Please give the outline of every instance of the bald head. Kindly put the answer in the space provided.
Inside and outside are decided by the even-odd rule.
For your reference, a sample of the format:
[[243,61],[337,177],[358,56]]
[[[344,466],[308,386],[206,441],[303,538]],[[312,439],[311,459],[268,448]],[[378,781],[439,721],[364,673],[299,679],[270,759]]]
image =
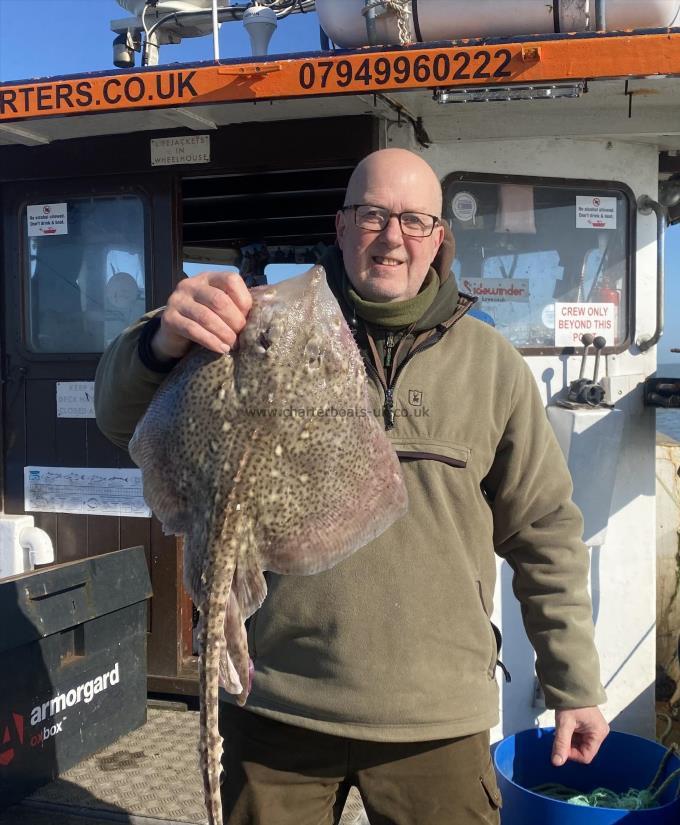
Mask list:
[[348,278],[359,295],[368,300],[378,302],[391,302],[411,299],[420,290],[443,239],[444,229],[437,220],[430,235],[416,236],[402,231],[399,215],[406,213],[419,213],[437,218],[441,217],[442,195],[440,183],[430,166],[417,155],[404,149],[391,148],[372,153],[359,163],[351,176],[345,199],[345,207],[372,206],[390,212],[390,219],[381,231],[359,225],[356,220],[356,210],[352,208],[339,210],[336,217],[337,242],[341,249]]
[[371,153],[358,164],[351,176],[348,184],[345,203],[349,204],[360,203],[365,192],[392,186],[397,182],[405,188],[412,188],[413,194],[421,200],[419,204],[414,203],[408,208],[440,216],[442,208],[442,192],[440,183],[436,175],[427,162],[411,151],[399,148],[388,148]]

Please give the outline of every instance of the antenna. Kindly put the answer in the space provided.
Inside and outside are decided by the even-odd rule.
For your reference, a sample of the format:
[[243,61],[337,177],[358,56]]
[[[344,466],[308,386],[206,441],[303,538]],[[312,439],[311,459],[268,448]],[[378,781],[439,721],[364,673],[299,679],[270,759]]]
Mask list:
[[142,65],[158,65],[160,47],[169,44],[176,44],[189,37],[200,37],[212,34],[215,61],[219,61],[219,44],[216,30],[223,23],[243,21],[250,38],[252,55],[267,55],[270,40],[277,26],[277,21],[293,14],[309,12],[315,10],[315,0],[251,0],[251,4],[247,6],[243,3],[233,4],[232,0],[117,0],[118,4],[133,16],[110,21],[110,28],[116,35],[113,46],[114,64],[121,68],[132,68],[136,62],[134,52],[142,52]]
[[277,17],[274,9],[257,4],[247,8],[243,15],[243,23],[250,37],[252,56],[267,55],[270,40],[277,26]]

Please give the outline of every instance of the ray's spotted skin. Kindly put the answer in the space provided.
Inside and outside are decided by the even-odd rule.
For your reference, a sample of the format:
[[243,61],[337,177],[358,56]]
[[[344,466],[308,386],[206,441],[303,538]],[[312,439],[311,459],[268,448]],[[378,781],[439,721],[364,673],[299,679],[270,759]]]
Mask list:
[[244,621],[260,607],[267,593],[263,570],[283,574],[312,574],[330,568],[383,532],[407,510],[407,498],[397,458],[369,404],[364,364],[320,267],[275,286],[252,289],[253,305],[235,353],[223,357],[197,347],[175,368],[157,393],[131,440],[130,453],[142,471],[145,498],[167,532],[184,536],[184,582],[199,611],[200,764],[204,779],[206,804],[211,825],[222,823],[220,788],[222,742],[218,729],[218,689],[219,683],[243,705],[249,692],[249,658]]

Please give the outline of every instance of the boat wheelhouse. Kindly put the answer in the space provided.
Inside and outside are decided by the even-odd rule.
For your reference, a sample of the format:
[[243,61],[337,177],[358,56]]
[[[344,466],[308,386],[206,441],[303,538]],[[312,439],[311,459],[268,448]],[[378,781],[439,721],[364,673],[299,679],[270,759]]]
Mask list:
[[[143,503],[139,478],[127,454],[110,445],[97,429],[92,412],[93,377],[99,355],[113,338],[146,310],[162,304],[178,280],[197,265],[235,267],[250,284],[262,283],[280,265],[313,264],[334,238],[334,217],[353,166],[370,151],[389,145],[413,149],[432,165],[443,185],[445,215],[458,242],[454,270],[462,290],[479,298],[475,311],[520,349],[535,376],[574,477],[575,499],[584,512],[597,640],[608,698],[607,714],[615,728],[650,736],[655,726],[655,407],[678,405],[678,381],[655,381],[663,317],[665,228],[680,218],[680,2],[515,2],[509,16],[505,0],[390,2],[316,0],[325,49],[160,66],[157,51],[195,26],[197,35],[212,30],[211,0],[119,1],[133,16],[114,22],[116,60],[127,69],[0,83],[0,177],[3,310],[0,522],[28,514],[51,540],[56,565],[132,546],[144,546],[153,588],[147,635],[149,690],[172,695],[196,692],[195,611],[181,584],[181,541],[163,534]],[[502,720],[495,737],[548,721],[506,564],[500,564],[494,619],[503,629],[503,659],[513,678],[502,686]],[[315,5],[277,0],[254,7],[265,24]],[[242,21],[247,7],[220,3],[214,20]],[[18,531],[8,530],[17,566],[29,562]],[[137,48],[146,56],[140,69],[133,66]],[[677,655],[668,675],[680,680]],[[34,562],[47,558],[31,545]]]

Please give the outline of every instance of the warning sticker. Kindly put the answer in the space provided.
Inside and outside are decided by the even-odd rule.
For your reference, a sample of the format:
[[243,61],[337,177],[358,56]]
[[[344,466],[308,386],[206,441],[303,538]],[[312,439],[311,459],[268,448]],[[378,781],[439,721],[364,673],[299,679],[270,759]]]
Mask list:
[[582,196],[576,196],[576,228],[611,230],[617,228],[617,201],[616,197]]
[[56,382],[56,401],[58,418],[95,418],[94,403],[94,382]]
[[50,204],[32,205],[27,206],[28,237],[37,237],[68,234],[67,213],[67,203],[54,203]]
[[617,305],[610,303],[555,303],[555,346],[559,347],[576,346],[581,346],[581,338],[584,334],[589,333],[596,337],[600,336],[604,337],[609,345],[613,344],[615,340],[617,327]]

